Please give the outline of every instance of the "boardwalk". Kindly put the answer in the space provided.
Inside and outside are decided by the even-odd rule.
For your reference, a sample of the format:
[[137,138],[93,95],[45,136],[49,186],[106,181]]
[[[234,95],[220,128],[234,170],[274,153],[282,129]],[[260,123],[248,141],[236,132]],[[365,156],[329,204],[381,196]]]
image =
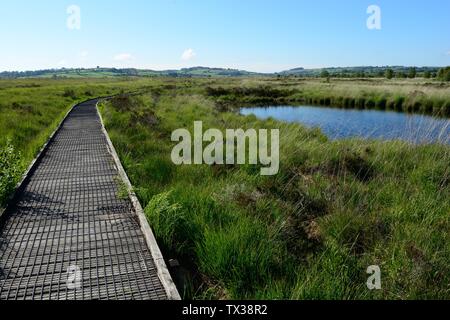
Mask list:
[[77,299],[169,299],[166,283],[158,276],[161,272],[155,261],[131,201],[119,193],[119,174],[95,107],[95,100],[76,106],[52,140],[25,182],[24,187],[4,214],[0,234],[0,299]]

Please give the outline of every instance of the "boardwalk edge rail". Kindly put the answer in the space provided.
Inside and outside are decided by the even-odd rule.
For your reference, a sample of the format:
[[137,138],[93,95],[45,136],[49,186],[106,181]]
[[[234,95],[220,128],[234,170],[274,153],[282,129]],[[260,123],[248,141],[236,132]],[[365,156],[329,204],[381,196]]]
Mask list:
[[179,293],[173,281],[157,242],[155,237],[140,203],[134,191],[130,181],[122,165],[118,155],[114,147],[105,127],[102,115],[99,111],[98,106],[99,102],[108,98],[98,99],[96,105],[96,109],[99,116],[103,132],[106,138],[110,152],[114,160],[117,169],[122,180],[125,184],[127,188],[129,197],[133,205],[136,214],[139,220],[139,223],[147,244],[150,250],[157,269],[158,276],[165,290],[169,300],[181,300]]

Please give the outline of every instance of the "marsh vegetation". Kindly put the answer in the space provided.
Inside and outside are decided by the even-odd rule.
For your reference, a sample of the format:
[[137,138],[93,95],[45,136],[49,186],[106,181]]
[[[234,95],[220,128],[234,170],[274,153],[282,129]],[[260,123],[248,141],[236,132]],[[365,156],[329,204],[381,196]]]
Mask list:
[[[250,78],[222,79],[188,79],[157,78],[153,79],[26,80],[0,81],[1,144],[13,147],[22,167],[29,162],[72,104],[87,97],[140,89],[139,95],[120,95],[100,106],[109,133],[148,217],[165,257],[178,259],[182,267],[177,277],[180,291],[185,298],[208,299],[214,298],[253,299],[377,299],[450,298],[450,268],[448,262],[450,255],[450,147],[436,144],[415,145],[400,141],[370,141],[358,138],[332,141],[317,129],[309,129],[299,124],[239,115],[236,108],[247,105],[306,103],[344,107],[391,109],[449,115],[449,84],[429,80],[349,80]],[[280,173],[275,176],[260,176],[260,165],[225,166],[217,165],[174,165],[169,157],[174,144],[170,140],[171,133],[178,128],[190,128],[195,120],[202,120],[205,128],[280,129]],[[371,265],[380,265],[382,272],[382,290],[368,291],[366,285],[366,268]],[[14,166],[14,156],[3,165]]]
[[[290,84],[263,79],[234,82],[221,80],[173,81],[159,85],[140,96],[104,104],[102,110],[108,130],[124,164],[167,258],[178,258],[183,268],[180,290],[185,298],[282,299],[375,299],[448,298],[449,266],[449,203],[450,148],[443,145],[414,145],[399,141],[386,142],[355,139],[331,141],[319,131],[298,125],[279,122],[273,119],[261,120],[253,116],[243,117],[232,111],[235,102],[282,101],[296,95],[296,86],[303,88],[301,83]],[[261,177],[258,165],[231,166],[209,165],[174,166],[170,160],[170,133],[177,128],[191,128],[193,121],[200,119],[209,128],[275,128],[280,129],[280,173],[274,177]],[[366,287],[366,269],[369,265],[380,265],[383,276],[383,290],[370,292]],[[446,92],[436,87],[423,100],[445,99]],[[304,83],[304,91],[327,87],[322,83]],[[405,86],[399,85],[406,97],[413,86],[410,82]],[[389,96],[401,95],[391,88],[384,95]],[[366,92],[366,84],[361,91],[352,88],[356,95]],[[383,91],[377,85],[373,92]]]

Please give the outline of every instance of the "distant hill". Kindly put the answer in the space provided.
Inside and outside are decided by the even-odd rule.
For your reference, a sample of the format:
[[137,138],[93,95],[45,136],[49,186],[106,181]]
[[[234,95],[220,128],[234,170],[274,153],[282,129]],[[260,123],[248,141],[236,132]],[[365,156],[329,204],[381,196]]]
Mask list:
[[195,67],[191,68],[185,68],[178,71],[171,71],[178,75],[197,76],[223,76],[227,77],[232,76],[232,77],[245,76],[258,75],[258,73],[250,72],[242,70],[232,69],[215,68],[201,67]]
[[[53,69],[33,71],[15,72],[0,72],[0,78],[29,78],[33,77],[48,78],[55,78],[64,77],[68,78],[85,77],[95,77],[99,78],[104,77],[155,77],[159,76],[174,77],[233,77],[266,76],[287,76],[310,77],[318,77],[326,70],[330,76],[337,77],[371,77],[384,76],[387,69],[392,69],[396,75],[407,75],[412,67],[400,66],[384,66],[380,67],[374,66],[344,67],[319,68],[315,69],[306,69],[301,67],[276,73],[258,73],[235,69],[216,68],[200,67],[185,68],[178,70],[167,70],[159,71],[142,69],[126,68],[128,69],[106,68],[101,67],[86,69],[82,68],[74,69]],[[438,73],[440,67],[416,67],[416,71],[419,76],[427,71],[432,74]]]
[[218,68],[198,67],[186,68],[179,70],[167,70],[161,71],[127,68],[128,69],[106,68],[102,68],[98,68],[84,69],[85,68],[75,69],[68,69],[64,68],[60,69],[53,69],[33,71],[15,72],[0,72],[0,78],[19,78],[40,77],[44,78],[59,77],[66,77],[70,78],[79,77],[112,77],[135,76],[149,77],[156,76],[181,77],[229,77],[250,76],[259,75],[258,73],[250,72],[242,70]]

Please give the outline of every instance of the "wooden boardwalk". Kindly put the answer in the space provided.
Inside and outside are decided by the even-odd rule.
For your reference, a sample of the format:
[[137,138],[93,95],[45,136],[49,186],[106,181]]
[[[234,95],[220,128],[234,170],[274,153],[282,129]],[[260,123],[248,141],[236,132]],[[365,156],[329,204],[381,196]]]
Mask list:
[[142,224],[142,215],[138,216],[135,204],[130,198],[119,195],[120,167],[98,116],[95,100],[75,106],[40,156],[19,191],[2,216],[0,236],[0,300],[12,299],[61,300],[122,299],[154,300],[179,298],[162,259],[155,259],[155,254],[161,254],[155,243],[149,243],[153,235],[146,234],[150,229]]

